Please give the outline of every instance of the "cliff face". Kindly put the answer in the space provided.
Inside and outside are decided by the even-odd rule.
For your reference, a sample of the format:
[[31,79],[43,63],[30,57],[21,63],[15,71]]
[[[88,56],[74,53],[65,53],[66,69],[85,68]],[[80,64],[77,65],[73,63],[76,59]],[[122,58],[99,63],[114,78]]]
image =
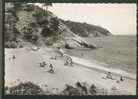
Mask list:
[[62,22],[68,26],[70,30],[74,32],[76,34],[82,37],[89,37],[89,36],[93,37],[97,37],[108,36],[112,34],[106,29],[102,27],[98,26],[85,23],[76,22],[70,21],[65,21],[61,19]]
[[[85,34],[80,34],[82,33],[71,28],[72,23],[74,25],[79,24],[72,22],[70,25],[70,22],[67,22],[60,19],[51,12],[43,10],[42,8],[29,4],[24,3],[20,4],[12,4],[6,3],[5,8],[5,47],[10,48],[23,47],[28,45],[43,46],[60,46],[68,48],[82,47],[95,48],[97,46],[88,44],[81,36],[82,36]],[[87,29],[89,27],[83,27],[83,29]],[[86,32],[85,35],[89,30],[85,31]],[[79,26],[76,27],[80,28]]]

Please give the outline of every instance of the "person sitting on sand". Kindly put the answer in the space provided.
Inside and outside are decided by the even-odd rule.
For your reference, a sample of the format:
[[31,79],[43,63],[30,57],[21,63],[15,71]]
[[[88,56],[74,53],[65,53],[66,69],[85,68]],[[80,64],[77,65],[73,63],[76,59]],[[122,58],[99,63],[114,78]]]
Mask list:
[[40,62],[40,67],[44,67],[45,66],[41,63]]
[[124,81],[124,77],[122,76],[120,76],[120,80],[117,80],[116,83],[120,83],[120,81]]
[[117,79],[116,83],[120,83],[119,79],[118,81]]
[[106,76],[106,78],[111,79],[113,79],[112,76],[111,72],[108,72]]
[[59,48],[58,48],[61,55],[62,56],[64,56],[65,52],[60,46]]
[[47,72],[54,73],[53,66],[51,63],[50,66],[49,64],[50,70]]
[[73,62],[71,57],[70,56],[69,63],[72,67]]
[[68,65],[72,66],[73,63],[72,58],[66,55],[64,55],[65,57],[64,65]]

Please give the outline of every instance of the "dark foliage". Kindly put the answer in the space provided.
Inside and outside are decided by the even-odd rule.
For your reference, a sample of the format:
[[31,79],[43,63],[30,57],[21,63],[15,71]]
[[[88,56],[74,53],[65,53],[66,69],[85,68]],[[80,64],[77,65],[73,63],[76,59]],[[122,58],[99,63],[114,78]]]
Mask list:
[[21,83],[16,86],[12,87],[5,87],[5,94],[14,95],[40,95],[44,94],[43,90],[37,85],[34,84],[30,82],[25,82],[27,83]]
[[66,88],[61,92],[61,95],[67,95],[71,96],[76,95],[96,95],[97,93],[97,89],[95,85],[91,85],[91,87],[89,87],[86,85],[84,85],[80,82],[76,82],[75,86],[77,87],[74,87],[70,85],[66,84]]
[[96,87],[93,83],[90,87],[89,91],[91,95],[96,95],[97,92]]
[[8,41],[6,42],[5,43],[5,47],[8,48],[17,48],[17,43],[14,41]]
[[23,35],[23,39],[28,42],[30,42],[34,44],[37,42],[38,38],[38,36],[34,33],[38,31],[36,30],[38,29],[32,28],[28,26],[29,27],[24,27],[22,31]]
[[45,37],[52,36],[53,32],[51,29],[46,26],[42,31],[41,34],[44,38]]
[[62,93],[60,94],[65,95],[70,95],[68,96],[77,95],[81,95],[81,93],[77,90],[79,89],[72,87],[74,86],[68,85],[66,85],[66,87]]
[[40,88],[41,87],[31,82],[22,82],[17,85],[11,87],[7,87],[7,85],[4,89],[6,95],[63,95],[72,96],[87,95],[107,95],[107,90],[103,89],[104,88],[100,89],[98,89],[93,83],[90,87],[86,82],[77,82],[73,85],[76,85],[74,86],[67,84],[66,83],[65,89],[59,92],[55,93],[51,92],[53,91],[51,90],[46,89],[44,92],[44,90]]
[[18,36],[20,35],[20,33],[16,28],[15,26],[10,26],[9,24],[5,24],[5,30],[4,34],[5,32],[4,38],[5,42],[8,41],[16,41]]
[[26,4],[23,8],[24,11],[28,11],[29,12],[34,10],[34,6],[32,5]]
[[51,25],[52,26],[50,26],[53,31],[56,32],[58,31],[59,22],[57,17],[54,17],[50,19]]
[[[6,9],[5,18],[5,41],[9,43],[6,43],[6,45],[9,49],[8,44],[9,46],[18,44],[16,39],[20,39],[23,43],[28,42],[32,44],[39,45],[40,47],[42,43],[46,45],[53,45],[57,40],[61,40],[63,38],[62,35],[63,31],[61,31],[61,27],[59,30],[59,25],[60,21],[57,17],[53,17],[52,13],[48,11],[45,13],[46,11],[40,7],[25,3],[20,3],[16,2],[18,3],[13,3],[14,7],[13,5],[12,8]],[[92,47],[94,46],[83,43],[85,44],[79,44],[85,47],[94,48]],[[68,44],[64,46],[67,47],[65,48],[71,49],[71,48]],[[16,43],[11,44],[7,41],[13,41]],[[29,12],[30,10],[30,14],[29,15],[25,15],[29,13],[24,13],[25,11]],[[16,27],[19,27],[19,29],[16,29]],[[18,12],[22,12],[20,13],[18,15]],[[23,22],[23,23],[20,24],[20,22]],[[50,5],[46,5],[44,6],[48,6]],[[22,20],[22,18],[24,18],[23,21]],[[31,19],[29,18],[34,17]],[[72,26],[75,27],[76,29],[76,26]],[[18,24],[15,23],[19,22],[18,23]],[[19,25],[21,26],[16,26]],[[66,32],[65,30],[64,32]],[[79,41],[78,43],[80,43]],[[23,46],[22,44],[21,46]],[[81,32],[81,29],[80,30]]]
[[74,48],[70,47],[66,42],[65,47],[67,49],[72,49]]
[[36,13],[33,13],[33,15],[36,19],[37,23],[41,26],[43,25],[47,25],[48,23],[48,22],[47,18],[48,14],[45,14],[45,11],[39,8],[34,12]]

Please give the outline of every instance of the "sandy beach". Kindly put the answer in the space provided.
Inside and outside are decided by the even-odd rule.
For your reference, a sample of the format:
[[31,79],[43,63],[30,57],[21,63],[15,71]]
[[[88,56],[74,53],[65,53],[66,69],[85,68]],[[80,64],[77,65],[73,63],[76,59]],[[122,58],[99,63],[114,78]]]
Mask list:
[[[45,90],[47,88],[51,90],[55,88],[56,88],[60,89],[58,91],[64,90],[65,84],[69,84],[73,85],[76,81],[92,83],[99,87],[104,88],[108,90],[111,90],[111,88],[116,87],[121,95],[135,95],[136,93],[136,79],[132,79],[126,78],[125,79],[123,82],[117,83],[115,82],[120,79],[120,76],[116,75],[113,75],[113,76],[116,80],[107,79],[103,79],[106,75],[104,70],[102,66],[102,64],[90,63],[89,63],[84,59],[85,60],[71,56],[74,62],[73,66],[64,66],[64,63],[63,58],[59,57],[55,60],[52,60],[50,57],[54,55],[58,56],[59,55],[55,51],[50,48],[41,48],[37,51],[33,51],[26,48],[22,48],[18,49],[5,49],[5,86],[11,86],[16,85],[21,82],[31,81],[32,82],[40,86],[41,86],[41,88]],[[49,68],[47,67],[40,67],[39,63],[41,62],[44,61],[49,64],[51,63],[53,64],[55,73],[53,74],[48,73]],[[16,57],[14,60],[11,58],[14,54]],[[91,65],[92,69],[87,67]],[[103,69],[103,71],[99,70],[102,69]],[[135,78],[135,75],[132,76]],[[116,72],[116,70],[113,71]]]

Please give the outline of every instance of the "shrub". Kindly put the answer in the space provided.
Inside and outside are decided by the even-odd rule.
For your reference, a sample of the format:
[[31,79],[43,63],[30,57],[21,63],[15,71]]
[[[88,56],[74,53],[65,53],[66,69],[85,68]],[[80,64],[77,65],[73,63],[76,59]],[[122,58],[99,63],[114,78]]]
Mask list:
[[29,24],[29,27],[35,28],[38,27],[38,24],[34,22],[33,22]]
[[78,89],[70,85],[66,84],[66,88],[61,92],[61,95],[71,95],[69,96],[76,95],[81,95],[81,94],[78,90]]
[[33,28],[29,26],[28,27],[24,27],[22,30],[23,35],[23,39],[28,42],[30,42],[34,44],[37,42],[38,39],[38,35],[37,37],[36,32],[38,32],[37,29]]
[[48,24],[47,15],[48,14],[44,14],[46,13],[42,10],[38,10],[40,11],[34,11],[36,12],[31,15],[36,18],[36,20],[39,25]]
[[5,42],[5,47],[8,48],[17,48],[17,46],[18,46],[16,42],[12,41],[7,41],[9,42]]
[[47,37],[52,36],[52,30],[51,32],[50,28],[46,27],[42,30],[41,34],[43,37]]
[[54,17],[50,19],[51,24],[50,28],[55,32],[59,31],[58,30],[59,22],[57,17]]
[[6,87],[5,90],[5,94],[16,95],[40,95],[44,94],[44,92],[39,86],[34,84],[30,82],[24,82],[26,83],[21,83],[16,86],[12,87]]
[[96,86],[92,84],[90,87],[89,91],[91,95],[96,95],[97,92],[96,87]]
[[65,46],[66,49],[73,49],[73,48],[69,46],[70,45],[66,43]]
[[29,12],[34,10],[34,6],[32,5],[27,4],[27,5],[24,6],[23,10],[28,11]]
[[72,95],[70,96],[77,95],[96,95],[97,94],[97,90],[96,86],[92,84],[90,87],[88,85],[84,85],[84,84],[80,82],[76,82],[75,86],[76,84],[76,87],[74,87],[70,85],[66,84],[66,88],[61,92],[61,95]]

